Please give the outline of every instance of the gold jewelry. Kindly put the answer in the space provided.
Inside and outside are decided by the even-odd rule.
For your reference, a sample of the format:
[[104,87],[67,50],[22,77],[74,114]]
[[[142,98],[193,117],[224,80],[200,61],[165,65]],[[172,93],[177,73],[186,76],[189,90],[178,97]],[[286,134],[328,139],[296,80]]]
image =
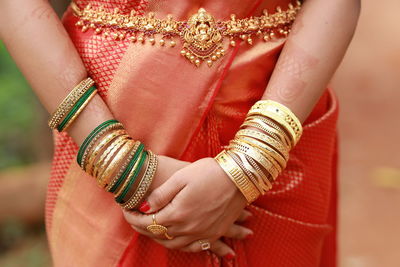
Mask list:
[[111,189],[122,175],[124,171],[127,167],[129,163],[132,159],[136,152],[140,144],[140,141],[135,141],[135,143],[129,155],[122,166],[119,171],[114,177],[111,181],[106,187],[106,191],[110,191]]
[[146,228],[147,230],[153,234],[158,236],[163,235],[169,240],[171,240],[175,237],[168,235],[168,231],[167,227],[164,226],[157,223],[156,220],[156,215],[154,214],[152,214],[152,224],[148,225]]
[[67,124],[66,124],[62,130],[62,131],[66,131],[67,129],[78,116],[93,98],[97,93],[98,91],[96,90],[98,89],[94,90],[81,106],[79,108],[76,112],[70,119]]
[[102,149],[111,142],[114,138],[123,134],[127,134],[127,132],[123,129],[119,130],[115,130],[110,132],[110,133],[103,137],[99,144],[91,151],[89,153],[90,155],[87,161],[88,162],[83,162],[84,166],[84,170],[88,173],[91,174],[93,169],[94,163],[95,160]]
[[254,184],[247,179],[240,167],[236,163],[224,149],[215,158],[215,159],[229,177],[233,181],[237,187],[245,197],[248,203],[249,204],[256,200],[260,194]]
[[257,162],[267,171],[273,176],[277,175],[282,171],[281,167],[271,156],[264,153],[245,143],[238,142],[237,140],[231,140],[228,147],[230,149],[236,150],[250,156],[252,158]]
[[260,100],[253,105],[247,115],[259,114],[274,120],[285,128],[289,132],[293,142],[293,146],[297,143],[301,136],[302,132],[302,125],[298,119],[290,109],[279,103],[271,100]]
[[[245,154],[239,153],[237,153],[241,156],[246,159],[247,159],[248,163],[254,168],[256,172],[261,178],[269,187],[270,190],[272,187],[272,181],[275,179],[273,179],[271,174],[270,173],[266,174],[261,169],[257,163],[249,156]],[[272,168],[274,168],[273,166]],[[277,171],[276,172],[277,174]],[[270,177],[272,178],[269,178]]]
[[176,45],[175,37],[179,37],[183,42],[183,48],[180,53],[198,67],[202,61],[207,61],[208,66],[212,65],[214,61],[223,56],[225,52],[223,48],[224,39],[229,37],[231,46],[234,47],[238,38],[246,41],[251,45],[255,36],[259,37],[266,41],[277,38],[285,38],[290,31],[291,25],[301,7],[301,2],[297,1],[295,6],[289,4],[288,9],[284,11],[278,6],[276,12],[269,15],[267,10],[263,10],[263,15],[254,17],[239,19],[233,13],[230,17],[230,20],[224,21],[216,21],[213,15],[207,12],[204,8],[200,8],[197,13],[192,15],[187,21],[178,21],[173,19],[172,14],[163,19],[155,18],[155,14],[151,12],[146,16],[137,15],[134,10],[127,14],[121,14],[119,10],[115,8],[114,12],[108,12],[102,7],[96,9],[89,4],[81,10],[76,3],[72,2],[71,7],[74,13],[80,19],[76,24],[84,32],[89,29],[93,29],[96,35],[102,33],[104,37],[111,37],[115,40],[122,40],[127,39],[133,42],[139,42],[144,43],[147,38],[151,45],[154,45],[156,41],[155,35],[161,35],[159,42],[161,46],[165,45],[166,39],[170,40],[170,46],[173,47]]
[[157,156],[150,150],[146,150],[149,154],[149,162],[147,165],[146,170],[144,176],[141,180],[136,190],[132,195],[129,200],[122,204],[120,205],[125,209],[134,209],[140,202],[143,198],[147,192],[151,184],[155,174],[157,168],[158,162]]
[[282,143],[283,143],[291,149],[293,145],[288,133],[272,120],[268,118],[258,115],[251,115],[246,118],[244,123],[246,123],[250,125],[251,126],[255,126],[252,124],[258,124],[262,126],[262,130],[269,134],[272,133],[279,137]]
[[198,240],[198,241],[200,244],[201,250],[209,250],[211,247],[211,243],[207,240]]
[[128,135],[121,135],[116,138],[107,148],[102,154],[99,159],[94,166],[92,176],[97,177],[99,177],[100,171],[101,173],[104,167],[107,162],[121,145],[128,141]]
[[130,178],[137,169],[139,164],[140,160],[146,152],[145,150],[142,150],[139,155],[137,160],[129,173],[126,177],[126,178],[123,184],[115,194],[115,198],[118,198],[126,188],[130,181]]
[[289,159],[289,148],[273,138],[269,136],[262,133],[262,132],[249,129],[241,129],[243,130],[239,130],[236,134],[236,136],[246,137],[250,137],[256,140],[259,140],[266,144],[265,145],[269,146],[277,151],[284,157],[286,161]]
[[256,179],[255,179],[262,189],[263,190],[259,192],[263,195],[267,191],[271,189],[272,187],[271,181],[267,177],[261,170],[260,168],[254,168],[244,153],[241,153],[237,151],[232,150],[231,153],[235,154],[241,161],[246,169],[254,175]]
[[126,156],[132,148],[133,146],[134,141],[132,140],[128,140],[125,144],[124,143],[118,152],[105,169],[101,176],[97,180],[101,181],[99,186],[104,187],[110,182],[109,179],[111,174],[115,172],[115,171],[119,166],[121,162]]
[[284,157],[276,151],[269,146],[252,138],[247,137],[243,136],[241,136],[234,140],[238,140],[239,142],[243,142],[248,144],[258,149],[265,154],[272,156],[281,166],[283,170],[285,168],[287,163]]
[[[81,168],[85,170],[86,168],[85,166],[88,155],[89,155],[92,148],[103,135],[109,131],[120,130],[118,129],[123,129],[123,125],[120,123],[115,123],[106,127],[95,136],[90,142],[85,150],[81,160]],[[91,174],[91,173],[92,172],[88,173]]]
[[262,180],[258,180],[259,176],[257,178],[252,172],[253,168],[251,166],[251,169],[249,168],[247,160],[245,162],[237,155],[241,153],[234,152],[230,150],[226,151],[239,166],[245,174],[251,181],[262,195],[271,188]]
[[74,87],[64,99],[52,115],[48,122],[48,124],[51,129],[55,129],[59,125],[61,121],[85,92],[94,84],[94,81],[89,77],[80,82],[77,86]]

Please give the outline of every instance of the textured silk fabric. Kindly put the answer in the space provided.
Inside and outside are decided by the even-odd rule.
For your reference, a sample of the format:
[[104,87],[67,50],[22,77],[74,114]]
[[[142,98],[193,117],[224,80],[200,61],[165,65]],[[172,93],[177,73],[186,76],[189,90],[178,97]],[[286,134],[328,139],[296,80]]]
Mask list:
[[[249,207],[254,216],[245,224],[256,232],[252,238],[244,241],[225,240],[234,248],[237,256],[233,261],[227,262],[205,252],[193,254],[167,250],[146,237],[139,235],[125,222],[119,207],[114,201],[112,195],[105,192],[97,186],[94,179],[83,172],[75,162],[77,147],[67,134],[55,134],[55,151],[46,204],[46,225],[54,266],[250,266],[305,266],[335,266],[335,237],[336,203],[336,124],[338,109],[336,99],[331,91],[327,89],[305,124],[303,137],[291,154],[287,168],[278,179],[272,190]],[[178,45],[174,48],[145,45],[107,39],[89,32],[83,33],[73,25],[77,21],[69,9],[63,18],[64,24],[80,54],[89,73],[97,83],[100,92],[116,119],[120,120],[133,138],[140,140],[155,153],[190,161],[214,156],[231,140],[243,121],[248,110],[262,96],[282,47],[281,42],[265,43],[257,40],[252,47],[241,44],[232,49],[210,69],[205,65],[198,69],[180,56]],[[152,11],[162,18],[170,12],[178,19],[186,19],[200,7],[204,7],[219,19],[227,19],[232,12],[241,17],[260,14],[263,7],[272,11],[278,5],[285,7],[289,1],[253,1],[247,0],[215,1],[131,1],[127,0],[99,1],[76,0],[80,8],[90,3],[94,6],[103,5],[107,8],[118,8],[123,12],[128,12],[133,8],[139,12]]]

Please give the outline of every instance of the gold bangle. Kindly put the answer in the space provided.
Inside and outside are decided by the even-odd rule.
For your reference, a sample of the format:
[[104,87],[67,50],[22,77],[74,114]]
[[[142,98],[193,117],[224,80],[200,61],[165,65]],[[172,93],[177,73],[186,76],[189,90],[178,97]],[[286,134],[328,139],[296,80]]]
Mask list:
[[94,81],[89,77],[80,82],[77,86],[75,86],[63,100],[52,115],[48,122],[48,124],[51,129],[55,129],[61,121],[71,109],[73,106],[80,98],[94,83]]
[[114,195],[115,198],[118,198],[122,193],[125,189],[128,184],[129,184],[131,176],[132,176],[135,171],[136,171],[139,164],[140,160],[143,156],[144,152],[145,153],[147,152],[144,150],[142,150],[139,155],[138,158],[133,167],[129,173],[126,177],[126,178],[123,184],[119,189]]
[[256,128],[262,131],[266,134],[267,134],[276,140],[281,142],[286,146],[291,147],[291,143],[290,140],[285,137],[280,133],[276,130],[269,127],[265,127],[265,125],[260,122],[255,121],[251,120],[246,120],[241,124],[240,129],[249,129],[246,127],[251,127]]
[[94,147],[93,151],[89,151],[90,156],[89,157],[85,163],[84,161],[84,170],[91,175],[92,175],[93,168],[95,160],[102,149],[107,145],[115,138],[118,136],[125,134],[126,136],[127,132],[123,129],[119,129],[121,130],[116,130],[112,131],[102,138],[99,144],[98,144]]
[[115,139],[113,141],[101,155],[98,161],[95,163],[94,168],[92,174],[92,176],[97,177],[99,177],[99,171],[100,173],[102,167],[104,167],[104,162],[108,159],[110,158],[110,154],[115,151],[116,146],[118,148],[121,144],[126,142],[128,137],[130,136],[126,135],[122,135],[120,136],[119,136]]
[[236,150],[245,154],[251,157],[252,158],[262,166],[266,171],[270,173],[273,177],[278,175],[282,170],[281,166],[269,155],[266,154],[245,143],[238,142],[237,140],[231,140],[228,147],[229,149]]
[[235,160],[235,161],[244,172],[245,174],[257,188],[261,195],[265,195],[263,194],[270,189],[270,185],[266,184],[264,180],[260,179],[261,177],[257,175],[252,166],[248,163],[247,159],[240,157],[243,155],[240,153],[236,152],[232,150],[227,150],[226,152],[230,155],[233,160]]
[[62,132],[66,131],[67,129],[78,116],[89,103],[97,93],[98,91],[96,90],[98,89],[94,90],[81,106],[79,108],[64,127],[62,130]]
[[[242,155],[256,171],[259,176],[261,176],[261,179],[270,186],[270,190],[272,187],[272,182],[274,179],[271,174],[267,172],[267,174],[264,173],[256,162],[250,156],[243,153],[239,155]],[[277,173],[276,169],[275,170]]]
[[134,141],[132,140],[128,140],[125,144],[124,143],[118,152],[105,169],[101,176],[97,180],[101,181],[99,186],[104,187],[111,181],[109,181],[112,173],[113,174],[122,161],[133,147]]
[[152,151],[148,150],[147,151],[149,154],[149,158],[145,173],[138,186],[136,190],[135,191],[125,203],[119,204],[125,209],[134,209],[140,202],[146,194],[151,185],[157,169],[158,161],[157,157]]
[[247,117],[244,123],[248,122],[252,124],[256,123],[261,125],[266,131],[266,132],[270,132],[274,133],[279,136],[283,143],[285,143],[288,147],[292,148],[293,144],[293,142],[286,130],[282,129],[282,127],[280,126],[272,120],[268,118],[258,115],[259,116],[252,115],[248,117]]
[[274,120],[283,126],[287,129],[291,136],[294,145],[296,145],[301,136],[302,132],[302,125],[298,119],[290,109],[279,103],[271,100],[260,100],[255,103],[251,108],[248,113],[248,115],[259,114]]
[[249,204],[256,200],[260,194],[254,184],[249,181],[244,174],[242,170],[238,167],[236,163],[226,152],[226,150],[222,150],[215,158],[215,159],[224,171],[228,176],[234,183],[244,196]]
[[259,150],[265,154],[269,155],[279,163],[282,168],[282,169],[286,168],[287,163],[285,159],[277,152],[268,146],[267,146],[260,142],[251,138],[244,137],[240,137],[235,139],[236,140],[241,143],[246,143],[254,148],[258,149]]
[[122,147],[129,141],[132,139],[127,135],[125,136],[121,136],[121,140],[117,141],[113,144],[112,143],[113,148],[112,148],[104,159],[100,166],[95,174],[95,176],[100,187],[102,187],[104,181],[100,179],[102,178],[106,178],[103,176],[107,165],[108,166],[110,162],[115,156],[120,149]]
[[121,176],[125,170],[135,154],[140,144],[141,144],[140,141],[135,141],[135,144],[134,144],[132,149],[129,154],[124,163],[117,174],[114,177],[106,187],[106,191],[110,191],[111,189],[115,184]]
[[106,127],[95,136],[90,142],[85,150],[81,160],[81,167],[84,171],[85,169],[85,163],[90,151],[92,150],[92,148],[103,135],[110,131],[116,130],[123,129],[123,125],[120,123],[114,123],[116,124],[112,124]]
[[262,133],[262,132],[249,129],[241,129],[243,130],[239,130],[236,134],[236,136],[240,136],[245,137],[245,136],[253,138],[262,142],[279,152],[285,159],[287,162],[289,158],[289,148],[280,142],[269,136]]

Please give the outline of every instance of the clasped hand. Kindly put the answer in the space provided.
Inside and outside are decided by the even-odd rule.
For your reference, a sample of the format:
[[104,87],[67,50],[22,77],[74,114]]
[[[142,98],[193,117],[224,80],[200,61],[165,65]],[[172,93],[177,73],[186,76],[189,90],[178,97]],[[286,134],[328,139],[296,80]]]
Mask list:
[[[234,251],[222,241],[221,237],[243,239],[253,234],[251,230],[238,224],[248,218],[252,214],[245,210],[246,200],[215,160],[211,158],[204,158],[192,163],[188,163],[182,168],[173,173],[165,182],[151,192],[146,201],[147,210],[145,214],[133,211],[124,211],[124,215],[128,223],[138,232],[151,238],[158,243],[169,249],[177,249],[187,252],[201,252],[201,241],[211,242],[210,250],[220,256],[231,257],[235,255]],[[157,236],[147,231],[146,227],[153,223],[151,213],[156,213],[157,223],[166,227],[169,235],[174,237],[171,241],[161,235]]]

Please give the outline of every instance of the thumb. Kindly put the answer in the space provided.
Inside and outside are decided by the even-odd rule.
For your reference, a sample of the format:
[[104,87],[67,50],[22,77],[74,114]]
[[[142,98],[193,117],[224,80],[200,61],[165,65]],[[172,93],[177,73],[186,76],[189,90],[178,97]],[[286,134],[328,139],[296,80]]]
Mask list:
[[181,179],[175,178],[172,176],[165,182],[160,186],[151,192],[146,201],[145,201],[140,205],[139,210],[144,213],[153,213],[163,208],[173,200],[173,199],[180,191],[184,186],[184,184]]

